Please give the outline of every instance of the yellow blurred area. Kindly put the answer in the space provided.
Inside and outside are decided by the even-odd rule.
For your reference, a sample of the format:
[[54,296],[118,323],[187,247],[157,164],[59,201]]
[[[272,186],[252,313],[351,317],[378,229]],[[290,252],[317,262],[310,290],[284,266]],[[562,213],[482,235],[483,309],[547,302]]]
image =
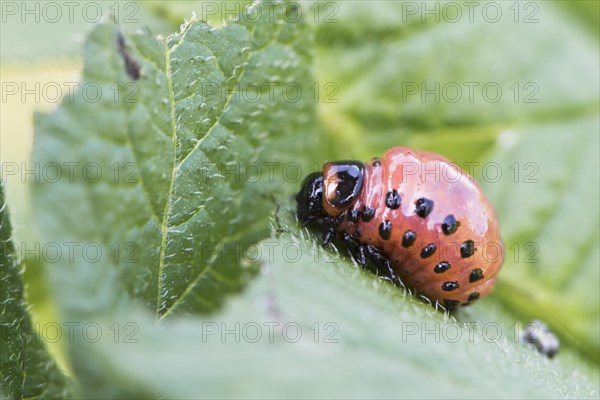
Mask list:
[[[14,242],[18,244],[31,240],[36,237],[34,227],[30,224],[31,206],[27,187],[22,171],[29,162],[33,139],[33,112],[49,112],[58,107],[62,98],[74,90],[79,79],[81,66],[78,62],[53,62],[19,65],[3,65],[1,74],[2,100],[0,107],[0,155],[2,178],[6,184],[6,197],[10,208],[13,227]],[[49,300],[48,291],[44,277],[39,265],[27,265],[25,275],[26,294],[31,311],[34,329],[40,326],[50,326],[58,320],[54,303]],[[62,341],[47,343],[48,348],[64,371],[69,374]],[[17,173],[5,174],[5,170],[9,166],[19,168]],[[42,333],[41,338],[49,336]]]
[[33,123],[32,118],[34,111],[49,112],[58,106],[61,98],[68,94],[75,82],[79,81],[81,66],[77,64],[50,62],[22,65],[3,65],[1,74],[2,98],[0,128],[0,159],[4,162],[19,162],[27,161],[30,153],[33,135]]

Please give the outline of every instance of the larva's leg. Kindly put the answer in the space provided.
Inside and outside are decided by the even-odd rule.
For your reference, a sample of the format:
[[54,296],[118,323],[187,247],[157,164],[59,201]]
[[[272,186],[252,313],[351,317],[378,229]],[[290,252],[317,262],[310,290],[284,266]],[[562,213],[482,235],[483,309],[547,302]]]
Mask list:
[[323,228],[322,241],[323,245],[328,245],[331,241],[335,235],[336,226],[335,221],[335,219],[330,217],[327,217],[323,218]]
[[323,217],[323,230],[322,241],[323,245],[328,245],[331,241],[335,235],[336,229],[343,220],[343,214],[336,218],[330,217]]
[[371,245],[367,245],[366,248],[367,253],[375,265],[382,273],[386,274],[393,284],[403,286],[402,282],[400,280],[395,272],[392,264],[390,260],[382,254],[382,252],[376,247]]
[[367,264],[367,260],[366,247],[359,242],[358,239],[349,234],[344,232],[342,235],[342,238],[354,260],[364,268]]

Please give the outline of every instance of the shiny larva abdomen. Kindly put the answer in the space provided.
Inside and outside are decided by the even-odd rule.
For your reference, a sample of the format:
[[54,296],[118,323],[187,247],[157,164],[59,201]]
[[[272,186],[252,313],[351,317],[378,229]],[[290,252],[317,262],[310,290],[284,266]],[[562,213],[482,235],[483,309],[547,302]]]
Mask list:
[[365,164],[365,178],[362,191],[353,208],[359,216],[357,223],[346,221],[337,228],[357,236],[360,241],[382,249],[405,284],[434,301],[453,307],[459,304],[467,304],[484,296],[493,288],[495,277],[502,262],[502,245],[499,238],[497,221],[492,208],[473,178],[441,156],[432,153],[416,151],[405,147],[389,149],[381,159],[373,159]]

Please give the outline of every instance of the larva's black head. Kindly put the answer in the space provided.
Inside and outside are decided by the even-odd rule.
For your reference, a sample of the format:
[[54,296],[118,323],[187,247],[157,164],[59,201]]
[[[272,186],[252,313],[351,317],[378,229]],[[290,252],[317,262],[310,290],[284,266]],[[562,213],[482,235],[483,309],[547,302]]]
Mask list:
[[316,172],[309,175],[304,179],[300,192],[296,195],[297,207],[297,215],[300,222],[305,226],[314,221],[324,216],[325,212],[323,206],[323,174]]
[[354,161],[327,162],[323,169],[323,173],[313,173],[305,178],[301,190],[296,197],[297,203],[297,214],[301,223],[305,226],[314,221],[327,216],[335,218],[351,207],[361,192],[364,178],[364,167],[362,163]]

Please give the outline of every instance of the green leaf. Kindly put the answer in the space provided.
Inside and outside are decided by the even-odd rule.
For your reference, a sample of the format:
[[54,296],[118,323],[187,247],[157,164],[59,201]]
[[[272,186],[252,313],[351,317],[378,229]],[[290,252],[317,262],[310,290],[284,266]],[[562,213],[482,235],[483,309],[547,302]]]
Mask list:
[[[544,121],[576,117],[597,112],[599,87],[597,39],[560,13],[550,2],[530,2],[527,9],[519,6],[518,22],[515,22],[515,4],[510,2],[495,3],[488,9],[484,3],[475,4],[470,17],[468,5],[454,2],[430,4],[396,1],[371,1],[367,2],[325,2],[317,20],[317,77],[319,81],[337,83],[336,103],[319,103],[323,125],[334,144],[331,158],[369,158],[394,145],[409,145],[441,152],[456,162],[475,161],[482,150],[491,147],[496,136],[504,129]],[[496,22],[492,17],[494,8],[500,8],[501,18]],[[454,20],[457,5],[461,11],[460,18]],[[328,21],[328,14],[339,22]]]
[[[184,26],[180,33],[161,40],[146,32],[121,33],[116,26],[104,25],[93,31],[85,47],[85,66],[79,91],[50,115],[37,115],[33,161],[42,166],[55,165],[63,175],[56,181],[42,180],[33,184],[34,206],[44,238],[62,243],[72,241],[82,247],[92,243],[101,255],[97,260],[78,253],[72,262],[64,262],[51,268],[58,297],[67,315],[87,317],[96,311],[130,306],[132,300],[139,300],[159,317],[173,314],[214,311],[229,293],[240,290],[255,272],[255,266],[245,258],[227,258],[233,248],[244,248],[267,235],[267,217],[275,205],[269,198],[275,194],[289,196],[303,176],[317,141],[307,121],[314,120],[314,104],[307,87],[311,83],[309,46],[306,41],[310,34],[303,22],[287,23],[275,3],[259,3],[238,20],[218,29],[196,20]],[[291,159],[301,170],[294,179],[281,179]],[[101,90],[100,100],[92,101],[85,88]],[[298,88],[299,92],[284,92],[287,87]]]
[[196,15],[200,19],[216,27],[220,26],[224,22],[228,22],[245,12],[246,8],[251,5],[252,0],[227,0],[217,3],[211,1],[203,0],[193,2],[185,1],[172,1],[168,3],[151,2],[138,0],[139,7],[143,9],[150,14],[156,19],[160,21],[168,22],[174,32],[181,24],[183,20],[189,19],[192,15]]
[[[453,319],[353,265],[347,257],[323,250],[312,232],[299,231],[291,210],[287,209],[280,214],[274,227],[276,236],[261,245],[263,273],[243,296],[229,303],[224,313],[209,318],[168,321],[157,328],[148,316],[136,314],[140,329],[137,343],[116,343],[111,339],[81,347],[80,351],[95,359],[98,369],[108,371],[111,376],[155,390],[167,397],[222,398],[316,398],[595,398],[598,393],[597,381],[586,377],[587,370],[568,357],[553,361],[514,341],[510,320],[497,309],[487,308],[488,321],[465,314],[464,321],[481,321],[481,325],[465,328]],[[492,304],[485,299],[479,304]]]
[[[320,16],[333,12],[339,23],[322,22],[317,27],[317,72],[320,80],[339,83],[338,104],[321,104],[320,113],[329,141],[336,144],[330,158],[369,158],[392,146],[403,145],[439,152],[467,169],[476,164],[475,171],[498,212],[502,236],[506,244],[506,263],[499,277],[497,298],[525,323],[534,318],[541,318],[552,327],[566,345],[574,347],[586,358],[596,364],[600,358],[600,310],[597,286],[599,225],[597,184],[598,180],[598,142],[599,76],[598,39],[551,2],[493,3],[491,8],[500,7],[502,18],[497,22],[487,21],[482,13],[485,5],[475,6],[471,20],[464,3],[440,2],[429,5],[412,2],[340,2],[334,7],[323,1]],[[486,84],[502,88],[502,96],[495,102],[481,90]],[[457,23],[450,21],[457,3],[463,11]],[[498,181],[484,175],[497,173],[496,165],[502,175]],[[471,100],[468,85],[477,85]],[[456,86],[462,94],[454,102]],[[528,178],[537,179],[537,183],[525,183]],[[537,256],[537,263],[527,259],[532,255]]]
[[72,384],[59,368],[54,360],[47,350],[39,335],[34,329],[26,302],[22,280],[22,271],[24,266],[20,264],[11,238],[12,230],[8,213],[8,208],[4,199],[4,185],[0,180],[0,338],[1,342],[0,361],[0,397],[5,398],[21,399],[46,398],[62,398],[74,396]]
[[498,182],[493,171],[487,179],[482,179],[483,187],[495,204],[505,244],[505,264],[499,280],[498,293],[503,302],[509,305],[514,313],[528,319],[538,318],[550,325],[561,337],[596,364],[600,359],[600,296],[598,291],[600,256],[598,244],[600,237],[600,211],[597,206],[600,202],[598,183],[600,179],[600,167],[598,158],[600,118],[596,116],[559,123],[531,126],[507,132],[499,138],[498,143],[490,157],[505,174]]
[[183,14],[176,24],[169,23],[148,10],[142,2],[99,2],[88,0],[83,0],[76,3],[36,3],[32,4],[20,3],[5,3],[2,9],[3,13],[2,27],[3,31],[0,53],[3,62],[15,65],[38,66],[38,62],[50,60],[72,61],[80,57],[82,41],[97,24],[107,21],[115,21],[131,30],[149,27],[154,32],[168,34],[172,32],[183,22],[183,18],[191,17],[191,13]]
[[[284,19],[281,12],[252,14],[219,30],[197,20],[164,41],[147,32],[119,33],[116,26],[97,27],[87,43],[82,84],[102,88],[102,100],[91,102],[82,88],[49,116],[37,116],[34,160],[43,167],[58,162],[63,179],[34,183],[35,219],[46,240],[98,245],[103,256],[95,262],[79,254],[73,262],[47,265],[65,320],[99,324],[106,333],[94,344],[82,339],[81,325],[68,347],[72,369],[86,397],[258,397],[313,397],[598,398],[598,238],[598,40],[548,3],[538,3],[537,24],[514,23],[511,3],[501,4],[505,18],[494,24],[477,15],[475,22],[421,21],[421,15],[407,15],[405,7],[422,2],[322,2],[319,17],[309,4],[304,17],[318,22],[316,48],[309,27]],[[341,254],[325,252],[314,240],[316,232],[299,231],[289,206],[299,181],[283,176],[285,162],[297,162],[306,176],[309,162],[335,158],[368,158],[398,144],[437,151],[460,163],[472,161],[500,163],[504,178],[496,183],[478,175],[497,210],[508,256],[496,292],[454,316],[461,323],[478,322],[474,331],[455,325],[454,320],[362,271]],[[515,327],[533,318],[543,319],[562,338],[560,356],[551,361],[515,341]],[[265,237],[267,217],[274,206],[273,197],[286,209],[274,218],[274,238],[261,243],[262,269],[247,291],[228,303],[223,313],[198,318],[198,312],[214,311],[258,273],[255,263],[239,255]],[[298,83],[306,95],[292,103],[280,95],[256,102],[242,95],[265,94],[268,90],[248,83]],[[429,87],[456,83],[464,90],[458,102],[406,93],[406,84]],[[260,324],[264,339],[254,344],[232,334],[203,337],[209,327],[235,329]],[[233,167],[278,162],[273,179],[265,171],[259,180],[238,179]],[[497,103],[484,98],[480,90],[471,103],[464,83],[498,84],[504,93]],[[319,88],[319,114],[324,145],[317,150],[312,99],[315,88]],[[296,344],[283,340],[281,326],[296,322],[304,334]],[[103,174],[96,182],[83,175],[83,167],[96,162]],[[529,241],[538,246],[539,263],[525,263]],[[525,184],[530,161],[538,166],[537,184]],[[311,86],[310,63],[314,46],[318,84]],[[333,83],[335,103],[325,103],[326,84]],[[271,343],[266,322],[280,323]],[[520,180],[512,184],[513,163],[519,162]],[[224,88],[226,93],[206,91],[205,82]],[[502,337],[497,344],[488,341],[498,328]],[[324,343],[333,326],[336,343]],[[513,243],[520,245],[520,258],[514,261]],[[69,162],[79,163],[70,181]],[[524,102],[529,94],[538,102]],[[270,8],[270,1],[255,6]]]

